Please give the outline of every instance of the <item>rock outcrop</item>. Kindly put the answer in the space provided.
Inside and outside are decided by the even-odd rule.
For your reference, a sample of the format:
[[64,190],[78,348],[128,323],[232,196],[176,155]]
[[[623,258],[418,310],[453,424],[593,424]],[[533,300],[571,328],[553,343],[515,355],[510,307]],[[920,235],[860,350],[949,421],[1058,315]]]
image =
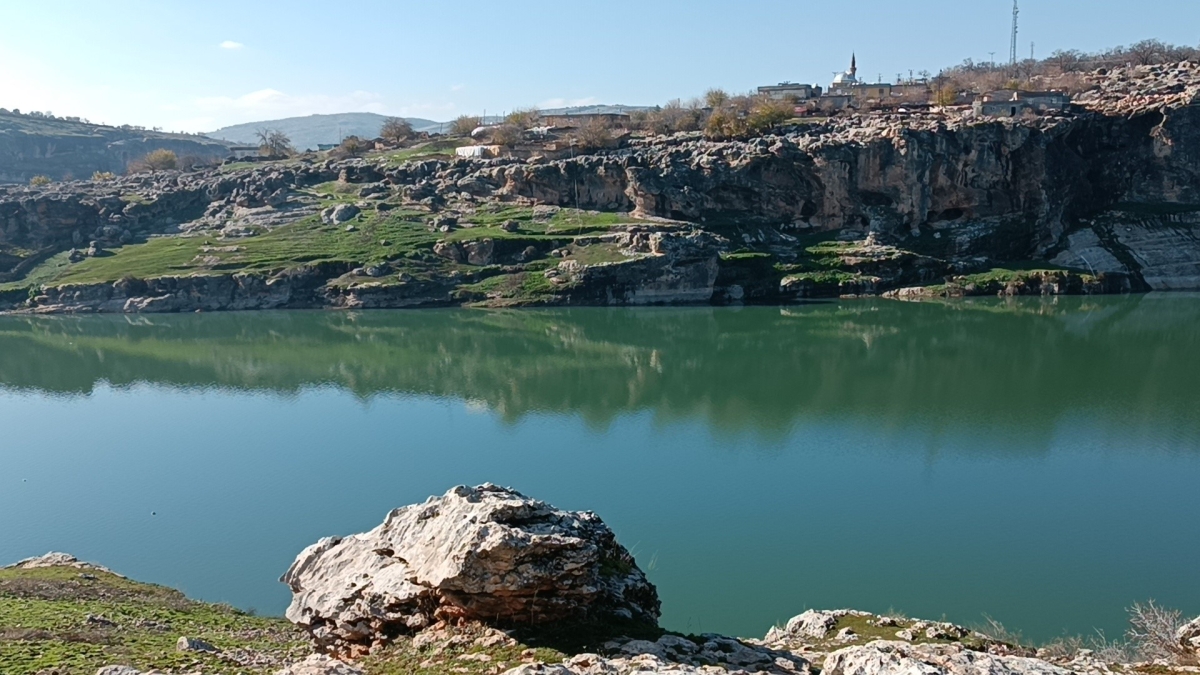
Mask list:
[[164,133],[129,127],[114,127],[87,123],[77,120],[18,114],[0,110],[0,184],[8,182],[27,183],[33,176],[42,175],[58,180],[87,177],[96,172],[123,173],[132,162],[155,150],[171,150],[182,161],[223,159],[229,155],[229,143],[201,136]]
[[309,631],[319,645],[334,651],[357,654],[401,634],[409,634],[442,620],[473,620],[495,625],[540,625],[576,622],[583,624],[616,620],[655,626],[660,613],[657,593],[607,526],[593,513],[562,511],[508,489],[488,484],[477,487],[456,487],[440,497],[392,511],[380,526],[364,534],[324,539],[304,550],[282,578],[295,594],[286,616]]
[[1014,656],[998,656],[979,651],[969,650],[958,644],[913,644],[906,642],[876,641],[866,645],[844,648],[829,655],[824,662],[823,675],[1071,675],[1071,671],[1034,658]]
[[[1200,108],[1200,65],[1188,63],[1100,71],[1082,76],[1088,89],[1070,112],[1022,119],[979,118],[966,109],[850,114],[748,140],[708,141],[699,132],[635,139],[616,149],[565,159],[419,159],[397,166],[361,159],[319,162],[308,159],[238,171],[163,172],[104,181],[0,188],[0,281],[20,280],[50,256],[68,252],[75,262],[160,234],[182,233],[230,240],[259,235],[309,215],[346,233],[355,231],[374,214],[403,206],[447,238],[420,244],[421,251],[370,251],[348,268],[387,271],[382,255],[429,254],[434,270],[419,283],[339,279],[344,270],[321,279],[324,291],[252,300],[197,302],[186,291],[76,299],[79,289],[38,287],[0,292],[0,309],[27,308],[48,311],[167,311],[283,307],[411,307],[500,299],[505,288],[537,288],[536,300],[514,294],[525,304],[615,304],[785,302],[843,295],[878,295],[909,287],[937,285],[1013,263],[1054,274],[965,288],[959,294],[1079,294],[1200,289]],[[567,261],[547,271],[544,252],[515,237],[464,236],[472,210],[483,203],[551,212],[564,208],[623,213],[650,221],[646,234],[668,244],[657,251],[624,246],[631,255]],[[215,263],[190,273],[227,279],[199,293],[225,293],[234,274],[267,271],[224,266]],[[857,243],[857,253],[839,260],[809,254],[814,239]],[[499,265],[512,283],[468,289],[483,280],[462,271]],[[338,195],[357,195],[355,204],[320,200],[310,187],[340,180]],[[572,249],[595,236],[560,229],[562,241],[537,240]],[[303,255],[268,271],[271,275],[318,258]],[[518,231],[514,221],[495,225],[504,234]],[[770,256],[770,262],[755,266],[747,255]],[[506,239],[532,252],[503,250]]]
[[1191,653],[1196,660],[1200,660],[1200,616],[1180,628],[1177,633],[1176,637],[1179,643],[1184,650]]

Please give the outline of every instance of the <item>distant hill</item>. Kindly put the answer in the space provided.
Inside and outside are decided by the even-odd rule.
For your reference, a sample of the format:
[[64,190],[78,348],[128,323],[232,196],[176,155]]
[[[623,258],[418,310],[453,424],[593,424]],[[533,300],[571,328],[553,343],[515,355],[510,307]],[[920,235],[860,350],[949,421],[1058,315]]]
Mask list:
[[198,160],[221,159],[229,155],[228,144],[200,135],[172,134],[145,130],[129,126],[116,127],[87,123],[74,118],[68,119],[0,110],[0,183],[25,183],[35,176],[43,175],[55,180],[90,178],[96,170],[123,174],[131,163],[158,149],[172,150],[184,163],[190,158]]
[[[371,113],[343,113],[339,114],[318,115],[254,122],[226,127],[206,134],[211,138],[224,140],[239,144],[258,144],[256,133],[261,129],[267,128],[279,130],[288,135],[295,147],[300,150],[315,149],[321,144],[334,144],[351,135],[367,138],[377,138],[387,116]],[[405,118],[416,131],[438,131],[439,122],[418,118]]]
[[[205,134],[209,137],[234,143],[256,145],[258,141],[256,134],[261,128],[277,129],[287,134],[298,150],[315,149],[322,144],[334,144],[351,135],[367,138],[376,138],[387,116],[371,113],[342,113],[340,114],[318,115],[254,122],[226,127]],[[644,106],[610,105],[593,105],[541,110],[545,114],[581,114],[626,113],[655,108]],[[450,122],[440,122],[419,118],[405,118],[417,132],[438,132],[449,127]],[[484,123],[498,123],[504,119],[498,116],[488,116]]]

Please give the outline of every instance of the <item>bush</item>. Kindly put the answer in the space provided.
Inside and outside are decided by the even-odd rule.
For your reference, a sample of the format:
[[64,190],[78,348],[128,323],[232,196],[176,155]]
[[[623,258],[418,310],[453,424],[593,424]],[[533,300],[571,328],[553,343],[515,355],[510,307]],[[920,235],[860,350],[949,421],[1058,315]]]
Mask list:
[[130,170],[133,172],[150,172],[176,169],[178,165],[178,159],[175,152],[165,149],[159,149],[153,151],[142,158],[130,163]]
[[295,154],[295,150],[289,137],[283,132],[277,129],[261,129],[256,132],[260,145],[259,147],[261,152],[268,157],[287,157]]
[[1186,623],[1180,611],[1161,607],[1151,600],[1144,604],[1136,603],[1128,609],[1130,626],[1126,634],[1127,639],[1140,655],[1147,660],[1166,659],[1179,663],[1187,661],[1191,656],[1181,643],[1177,639],[1177,633]]
[[711,140],[726,140],[745,136],[749,130],[744,118],[734,109],[727,107],[715,111],[709,116],[704,130],[705,136]]
[[610,128],[602,121],[597,119],[591,121],[571,135],[570,140],[575,147],[588,151],[604,149],[612,146],[614,138]]
[[414,137],[415,133],[413,127],[408,121],[401,118],[393,117],[389,117],[384,121],[379,135],[386,140],[395,143],[400,143]]
[[464,115],[455,119],[451,127],[451,133],[457,135],[468,135],[473,131],[480,126],[482,121],[480,117]]
[[751,132],[762,133],[773,129],[794,116],[794,105],[786,101],[777,100],[765,97],[760,97],[754,102],[747,120],[747,124]]
[[116,179],[116,175],[112,172],[100,171],[95,171],[92,175],[91,180],[95,182],[104,182],[111,181]]
[[511,123],[506,123],[494,129],[491,133],[491,139],[492,143],[508,147],[512,147],[517,145],[523,140],[524,134],[522,127]]
[[368,144],[357,136],[347,136],[339,146],[331,151],[332,156],[340,159],[349,158],[356,158],[362,156],[368,149]]
[[34,187],[39,187],[47,185],[53,181],[47,176],[43,175],[37,175],[30,179],[29,184]]
[[540,117],[540,111],[536,108],[530,108],[528,109],[518,109],[506,116],[505,122],[516,126],[523,130],[530,129],[538,124]]

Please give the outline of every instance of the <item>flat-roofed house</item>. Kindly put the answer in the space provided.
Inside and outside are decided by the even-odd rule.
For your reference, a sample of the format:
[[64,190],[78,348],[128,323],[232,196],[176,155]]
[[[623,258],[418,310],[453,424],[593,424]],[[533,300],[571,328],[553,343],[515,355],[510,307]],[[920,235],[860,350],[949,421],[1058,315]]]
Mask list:
[[759,94],[778,100],[785,100],[792,99],[798,101],[805,101],[820,97],[822,92],[821,87],[807,84],[783,82],[777,85],[761,86],[757,89]]
[[1071,102],[1070,96],[1066,92],[1052,91],[1041,92],[1033,91],[1004,90],[985,93],[974,102],[975,115],[993,117],[1016,117],[1029,112],[1041,114],[1051,111],[1064,111],[1069,109]]

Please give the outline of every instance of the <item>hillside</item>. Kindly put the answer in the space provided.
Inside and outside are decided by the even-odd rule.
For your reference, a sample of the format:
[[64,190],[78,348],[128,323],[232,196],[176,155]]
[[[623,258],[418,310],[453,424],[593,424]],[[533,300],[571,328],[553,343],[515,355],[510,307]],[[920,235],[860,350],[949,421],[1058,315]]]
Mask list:
[[[256,133],[261,129],[267,128],[280,130],[289,136],[297,150],[316,149],[321,144],[333,144],[350,135],[373,139],[378,136],[386,116],[373,113],[343,113],[327,115],[316,115],[255,122],[225,127],[208,133],[207,136],[240,144],[258,144]],[[404,118],[418,131],[436,131],[441,123],[419,118]]]
[[227,155],[227,144],[206,137],[156,132],[127,126],[119,127],[106,126],[59,118],[25,115],[0,110],[0,183],[27,183],[33,176],[44,175],[56,180],[88,177],[98,170],[124,174],[130,162],[142,158],[151,151],[162,148],[173,151],[182,159],[192,158],[201,159],[222,158]]

